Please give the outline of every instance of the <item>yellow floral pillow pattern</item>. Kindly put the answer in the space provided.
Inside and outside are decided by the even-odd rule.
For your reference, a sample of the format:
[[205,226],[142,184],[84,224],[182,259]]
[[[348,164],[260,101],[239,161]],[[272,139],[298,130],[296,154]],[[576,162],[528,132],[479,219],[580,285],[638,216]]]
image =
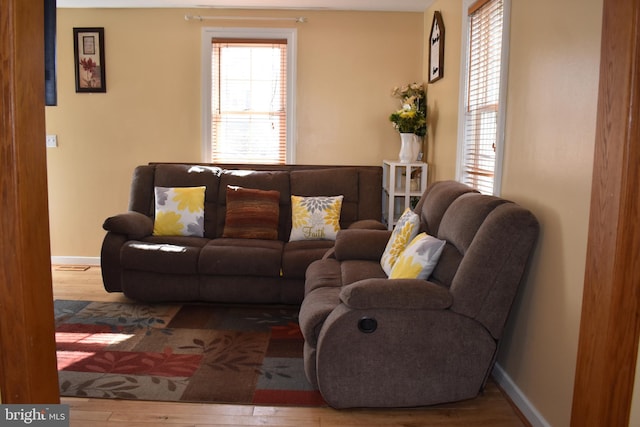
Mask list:
[[446,242],[424,233],[419,233],[409,244],[398,258],[391,271],[390,279],[405,278],[416,278],[426,280],[431,274],[437,264]]
[[153,234],[159,236],[195,236],[202,237],[204,233],[204,196],[206,187],[203,186],[199,187],[170,188],[166,187],[155,187],[155,217]]
[[339,223],[342,204],[343,196],[328,196],[306,197],[291,195],[292,219],[292,228],[289,241],[310,240],[335,240],[337,233],[340,229]]
[[418,234],[420,222],[417,214],[407,208],[397,222],[383,253],[380,263],[388,277],[398,257],[413,238]]

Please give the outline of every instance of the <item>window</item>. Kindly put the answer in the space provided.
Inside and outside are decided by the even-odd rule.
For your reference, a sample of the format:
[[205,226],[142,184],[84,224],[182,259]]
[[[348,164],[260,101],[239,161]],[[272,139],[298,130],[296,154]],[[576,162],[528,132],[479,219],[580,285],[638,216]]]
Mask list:
[[205,91],[203,110],[203,158],[205,162],[226,163],[293,163],[292,137],[294,128],[293,83],[295,76],[292,57],[295,53],[295,29],[244,29],[222,28],[218,29],[204,28],[203,33],[203,84]]
[[462,87],[461,112],[461,128],[459,134],[457,180],[473,187],[486,194],[500,194],[500,188],[503,145],[505,100],[506,88],[506,60],[508,33],[508,0],[479,0],[474,2],[466,1],[468,11],[463,27],[466,31],[466,46]]

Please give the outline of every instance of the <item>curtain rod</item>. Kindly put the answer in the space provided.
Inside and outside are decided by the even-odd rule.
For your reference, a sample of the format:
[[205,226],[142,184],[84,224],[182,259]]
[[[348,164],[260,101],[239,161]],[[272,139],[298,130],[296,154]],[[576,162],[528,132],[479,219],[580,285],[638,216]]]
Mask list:
[[233,16],[211,16],[189,15],[185,15],[185,20],[187,21],[196,20],[200,21],[207,20],[244,20],[267,21],[293,21],[297,23],[303,23],[307,22],[307,18],[303,17],[255,17]]

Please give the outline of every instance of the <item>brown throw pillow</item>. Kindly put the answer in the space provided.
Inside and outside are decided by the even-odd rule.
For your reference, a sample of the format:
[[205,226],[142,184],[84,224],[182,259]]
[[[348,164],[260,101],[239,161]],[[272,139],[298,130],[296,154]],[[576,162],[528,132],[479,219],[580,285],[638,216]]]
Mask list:
[[222,237],[236,238],[259,239],[276,240],[278,236],[279,204],[280,194],[277,190],[266,190],[250,189],[234,186],[227,186],[226,198],[227,202],[225,224]]

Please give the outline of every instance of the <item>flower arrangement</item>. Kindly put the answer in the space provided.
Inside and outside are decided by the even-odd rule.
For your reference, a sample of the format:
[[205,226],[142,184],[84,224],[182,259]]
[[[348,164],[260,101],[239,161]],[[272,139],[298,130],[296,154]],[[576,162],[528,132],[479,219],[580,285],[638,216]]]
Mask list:
[[392,96],[401,99],[401,109],[394,112],[389,116],[389,120],[393,123],[394,128],[401,133],[412,133],[423,137],[426,133],[426,92],[423,84],[413,83],[400,88],[396,86],[392,91]]

